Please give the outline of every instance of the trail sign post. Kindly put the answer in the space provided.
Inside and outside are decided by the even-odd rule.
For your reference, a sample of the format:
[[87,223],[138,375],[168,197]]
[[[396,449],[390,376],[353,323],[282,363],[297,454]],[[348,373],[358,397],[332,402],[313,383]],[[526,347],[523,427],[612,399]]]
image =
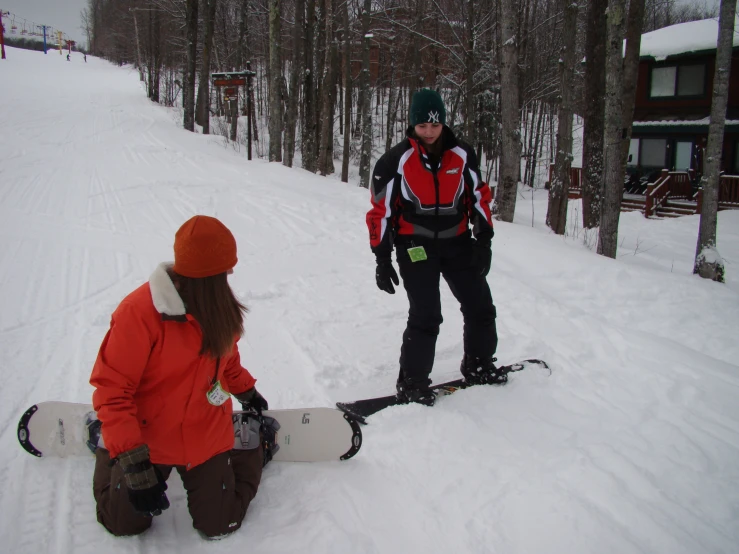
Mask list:
[[217,72],[211,74],[211,80],[214,87],[224,88],[224,102],[228,102],[231,115],[231,140],[235,141],[237,137],[238,113],[238,87],[247,86],[247,126],[248,130],[247,135],[247,144],[248,160],[252,160],[251,131],[251,79],[256,73],[250,70],[234,72]]

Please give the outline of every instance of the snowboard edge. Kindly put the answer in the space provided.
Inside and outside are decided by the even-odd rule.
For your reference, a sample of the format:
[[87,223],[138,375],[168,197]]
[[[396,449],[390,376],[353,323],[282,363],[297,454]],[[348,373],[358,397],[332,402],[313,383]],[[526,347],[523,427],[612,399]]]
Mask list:
[[30,433],[28,427],[29,422],[34,413],[38,410],[38,406],[34,404],[24,413],[19,422],[17,432],[17,437],[22,447],[29,453],[37,457],[43,457],[42,452],[35,448],[31,442]]
[[345,412],[343,414],[344,419],[348,422],[352,430],[351,448],[346,453],[339,458],[343,461],[350,459],[358,453],[362,444],[362,434],[361,429],[357,420],[349,414]]

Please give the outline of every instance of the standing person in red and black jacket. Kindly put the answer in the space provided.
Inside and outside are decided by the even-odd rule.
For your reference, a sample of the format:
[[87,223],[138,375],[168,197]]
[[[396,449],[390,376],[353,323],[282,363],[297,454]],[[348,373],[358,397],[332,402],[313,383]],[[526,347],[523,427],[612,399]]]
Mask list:
[[464,319],[464,353],[460,369],[465,381],[477,384],[505,383],[507,377],[496,369],[494,356],[497,347],[496,312],[486,277],[490,269],[493,228],[490,209],[491,195],[488,185],[482,180],[475,153],[469,145],[458,139],[446,124],[446,110],[441,96],[433,90],[423,89],[414,94],[411,105],[411,123],[405,139],[382,156],[374,167],[371,189],[372,208],[367,215],[371,247],[377,261],[376,284],[382,290],[393,295],[399,280],[391,259],[393,247],[397,248],[397,260],[410,305],[407,326],[403,335],[397,391],[400,401],[433,405],[436,397],[429,388],[437,337],[442,320],[439,285],[442,275],[460,304]]

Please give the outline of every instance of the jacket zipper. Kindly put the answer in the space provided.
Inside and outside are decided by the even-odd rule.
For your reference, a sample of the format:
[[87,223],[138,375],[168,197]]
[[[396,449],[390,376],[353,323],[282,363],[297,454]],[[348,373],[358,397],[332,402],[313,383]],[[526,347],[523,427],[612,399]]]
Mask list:
[[441,158],[438,162],[438,167],[434,167],[432,171],[433,179],[434,180],[436,197],[435,210],[434,241],[436,242],[438,239],[439,215],[440,191],[440,185],[437,172],[441,165]]

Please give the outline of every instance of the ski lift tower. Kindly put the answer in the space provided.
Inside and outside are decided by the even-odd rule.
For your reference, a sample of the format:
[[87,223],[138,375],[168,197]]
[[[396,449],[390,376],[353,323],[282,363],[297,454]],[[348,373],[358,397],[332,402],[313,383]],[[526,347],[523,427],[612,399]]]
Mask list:
[[0,59],[6,59],[4,40],[4,27],[2,21],[3,18],[8,16],[10,13],[0,10]]
[[50,26],[46,25],[38,25],[37,27],[43,31],[43,36],[44,54],[47,54],[47,49],[48,51],[47,44],[47,29],[50,29]]

